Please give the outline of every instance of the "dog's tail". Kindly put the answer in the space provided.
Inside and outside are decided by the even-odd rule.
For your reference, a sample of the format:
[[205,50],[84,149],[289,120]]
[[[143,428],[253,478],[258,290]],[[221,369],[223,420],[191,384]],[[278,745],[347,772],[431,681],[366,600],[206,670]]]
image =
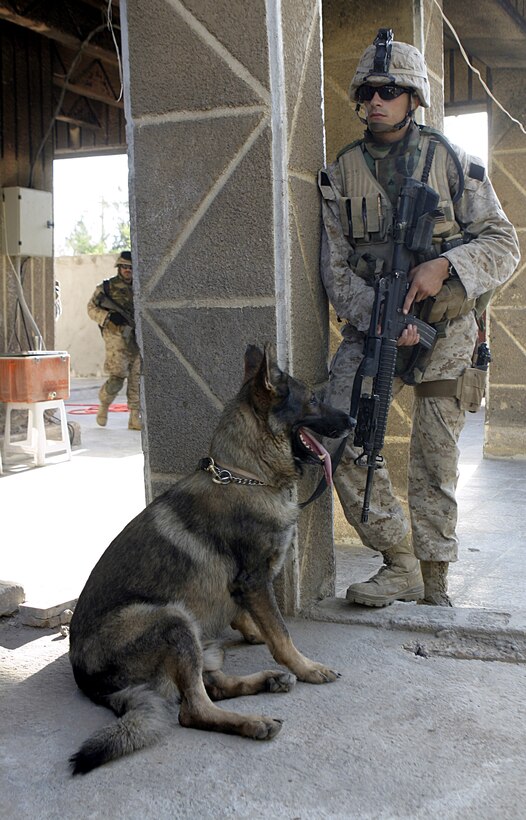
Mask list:
[[73,775],[86,773],[103,764],[151,745],[167,733],[177,722],[177,711],[176,706],[146,685],[125,688],[107,698],[107,705],[120,715],[116,723],[107,726],[97,731],[83,743],[78,752],[70,758]]

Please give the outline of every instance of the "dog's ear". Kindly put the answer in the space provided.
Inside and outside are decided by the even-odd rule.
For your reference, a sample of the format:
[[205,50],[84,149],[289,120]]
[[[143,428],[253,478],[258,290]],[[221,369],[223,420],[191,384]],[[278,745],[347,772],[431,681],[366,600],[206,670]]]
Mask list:
[[275,398],[278,392],[278,386],[284,377],[275,360],[274,345],[266,344],[263,351],[254,346],[250,345],[245,354],[245,383],[252,378],[251,394],[254,406],[262,409],[267,408]]
[[254,345],[248,345],[245,352],[244,361],[244,374],[243,385],[257,373],[262,363],[264,357],[264,353],[261,349]]
[[264,347],[264,352],[261,370],[264,371],[264,383],[267,390],[273,394],[276,394],[276,386],[281,380],[283,375],[277,363],[275,346],[271,343],[266,343]]
[[283,379],[283,374],[277,364],[275,357],[275,350],[274,346],[270,344],[266,344],[264,350],[262,360],[254,378],[254,392],[258,403],[265,404],[273,401],[278,393],[278,387],[281,383]]

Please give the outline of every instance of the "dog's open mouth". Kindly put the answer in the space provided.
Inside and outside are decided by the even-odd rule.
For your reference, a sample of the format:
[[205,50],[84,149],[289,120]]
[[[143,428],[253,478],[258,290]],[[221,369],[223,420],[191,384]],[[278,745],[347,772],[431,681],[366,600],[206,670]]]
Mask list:
[[332,469],[331,456],[324,446],[318,441],[306,427],[299,426],[295,428],[293,439],[295,455],[303,462],[317,464],[323,468],[326,481],[328,486],[332,485]]

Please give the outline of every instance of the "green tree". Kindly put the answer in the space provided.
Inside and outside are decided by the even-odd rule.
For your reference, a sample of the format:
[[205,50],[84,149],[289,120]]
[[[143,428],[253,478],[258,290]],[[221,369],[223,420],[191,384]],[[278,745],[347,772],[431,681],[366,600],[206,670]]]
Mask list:
[[66,239],[66,245],[72,250],[73,255],[90,254],[101,254],[105,252],[105,243],[103,238],[96,243],[86,227],[83,217],[76,224],[71,234]]
[[[65,240],[67,247],[72,251],[73,255],[90,254],[104,254],[130,247],[130,231],[128,203],[123,201],[108,203],[102,198],[100,202],[101,206],[100,217],[100,236],[98,240],[93,238],[86,225],[83,216],[77,223],[73,231]],[[111,238],[105,231],[105,226],[109,222],[115,225]]]
[[116,230],[113,236],[112,241],[111,251],[117,251],[126,248],[130,248],[131,246],[130,226],[129,221],[118,220]]

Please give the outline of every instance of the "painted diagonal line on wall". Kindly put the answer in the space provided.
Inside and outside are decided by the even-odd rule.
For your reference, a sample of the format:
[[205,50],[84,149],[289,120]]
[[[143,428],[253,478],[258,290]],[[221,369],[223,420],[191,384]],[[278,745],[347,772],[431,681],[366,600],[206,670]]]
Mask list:
[[274,307],[276,302],[275,296],[262,297],[240,296],[233,298],[224,298],[224,299],[212,297],[199,299],[175,299],[151,300],[145,302],[145,306],[151,309],[197,309],[201,308],[208,309],[238,309],[260,307]]
[[268,117],[263,117],[234,157],[207,193],[179,234],[175,242],[164,256],[157,270],[150,278],[144,290],[146,296],[150,294],[165,273],[167,267],[179,253],[218,195],[239,165],[268,125]]
[[144,310],[143,316],[164,346],[172,351],[192,379],[203,393],[210,401],[213,406],[221,412],[224,408],[224,404],[221,401],[213,392],[210,387],[198,373],[183,355],[179,349],[166,334],[151,315],[148,310]]
[[526,188],[519,184],[518,180],[505,166],[502,162],[494,158],[493,159],[493,165],[497,167],[517,189],[521,194],[522,196],[526,198]]
[[491,321],[499,326],[504,333],[508,336],[526,358],[526,349],[516,337],[512,333],[506,326],[503,322],[499,321],[493,313],[492,316]]
[[334,78],[327,74],[326,73],[325,80],[325,85],[330,88],[332,92],[346,103],[350,109],[351,105],[351,101],[348,94],[347,90],[340,85]]
[[[296,234],[301,254],[304,269],[314,309],[313,310],[318,328],[320,341],[324,336],[324,321],[325,317],[322,318],[318,303],[317,295],[309,268],[307,257],[300,227],[297,207],[292,188],[292,186],[289,186],[289,196]],[[316,268],[315,274],[318,278],[320,272]],[[314,184],[314,180],[310,181]]]
[[304,86],[310,57],[313,46],[315,27],[319,23],[318,12],[318,7],[316,3],[313,9],[314,13],[309,30],[300,79],[296,93],[296,99],[294,108],[292,118],[287,149],[287,156],[290,157],[292,145],[298,120],[300,106],[304,98]]
[[167,123],[196,122],[200,121],[240,117],[256,114],[265,114],[268,110],[265,106],[259,105],[254,106],[224,107],[219,107],[211,109],[182,110],[159,114],[147,115],[142,115],[134,121],[135,125],[140,128],[153,125],[163,125]]
[[234,74],[255,92],[269,106],[271,101],[269,90],[264,87],[249,71],[242,63],[238,61],[218,39],[199,21],[186,8],[179,0],[169,0],[169,3],[194,33],[221,58]]
[[[519,265],[512,276],[508,280],[498,287],[497,292],[499,295],[505,292],[513,283],[524,271],[526,267],[526,260],[523,263]],[[495,309],[492,305],[491,310]],[[503,306],[498,306],[497,310],[498,309]]]

